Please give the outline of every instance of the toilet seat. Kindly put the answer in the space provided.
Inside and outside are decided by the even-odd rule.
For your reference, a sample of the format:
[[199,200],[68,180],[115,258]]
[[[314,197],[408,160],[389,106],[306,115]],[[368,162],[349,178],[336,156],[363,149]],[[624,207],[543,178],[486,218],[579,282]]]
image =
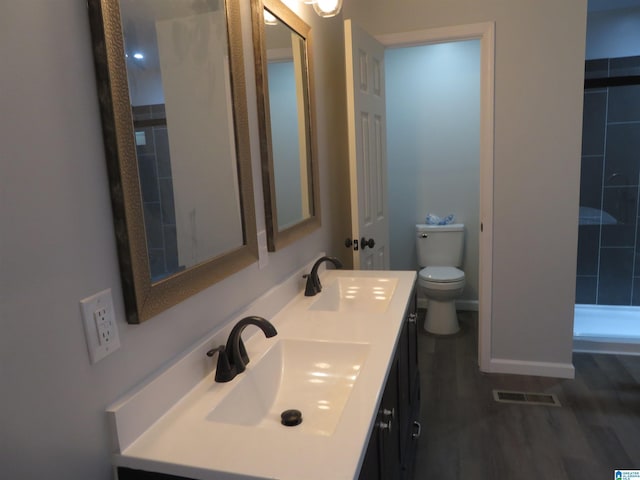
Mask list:
[[465,280],[460,280],[456,282],[434,282],[426,280],[420,279],[418,282],[419,287],[420,287],[426,292],[432,292],[432,294],[435,292],[448,292],[452,294],[457,291],[461,291],[465,285]]
[[419,271],[419,279],[424,282],[435,283],[456,283],[465,280],[465,273],[457,268],[448,266],[428,266]]

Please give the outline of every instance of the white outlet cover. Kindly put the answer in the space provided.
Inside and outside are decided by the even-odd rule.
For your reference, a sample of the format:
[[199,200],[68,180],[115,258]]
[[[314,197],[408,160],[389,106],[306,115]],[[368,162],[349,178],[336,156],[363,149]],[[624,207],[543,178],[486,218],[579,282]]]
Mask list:
[[[116,323],[112,298],[111,289],[107,289],[80,301],[84,327],[88,350],[91,363],[93,364],[99,361],[120,347],[119,337]],[[101,335],[105,336],[106,332],[106,341],[101,341]]]

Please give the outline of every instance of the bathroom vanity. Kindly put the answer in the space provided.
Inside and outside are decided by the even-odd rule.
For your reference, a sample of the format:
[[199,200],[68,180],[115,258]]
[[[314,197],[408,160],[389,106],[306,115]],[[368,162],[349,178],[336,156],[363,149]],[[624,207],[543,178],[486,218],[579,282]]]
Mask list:
[[[228,383],[215,383],[214,365],[204,352],[223,342],[225,332],[217,332],[184,355],[167,370],[108,409],[115,444],[114,465],[119,480],[150,479],[281,479],[304,480],[349,479],[378,480],[411,478],[419,429],[420,392],[417,351],[415,272],[330,270],[321,273],[322,292],[307,298],[300,287],[300,272],[251,305],[241,316],[262,315],[274,325],[279,334],[267,339],[260,332],[250,337],[250,326],[244,339],[250,361],[245,371]],[[279,415],[288,408],[301,411],[303,421],[295,426],[284,426]]]
[[367,447],[366,453],[359,476],[360,480],[412,479],[417,442],[421,433],[420,412],[420,383],[418,366],[416,297],[414,292],[411,296],[406,316],[390,368]]

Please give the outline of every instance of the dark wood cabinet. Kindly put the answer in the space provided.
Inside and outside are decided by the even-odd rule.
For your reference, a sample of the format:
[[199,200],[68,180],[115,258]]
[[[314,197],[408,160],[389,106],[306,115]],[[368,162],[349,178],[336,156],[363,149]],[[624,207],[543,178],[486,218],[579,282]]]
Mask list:
[[416,448],[421,427],[419,422],[420,408],[420,383],[418,366],[416,297],[413,293],[398,342],[380,404],[359,477],[360,480],[409,480],[413,478]]
[[117,476],[118,480],[191,480],[190,478],[154,472],[151,472],[133,469],[125,467],[117,467]]

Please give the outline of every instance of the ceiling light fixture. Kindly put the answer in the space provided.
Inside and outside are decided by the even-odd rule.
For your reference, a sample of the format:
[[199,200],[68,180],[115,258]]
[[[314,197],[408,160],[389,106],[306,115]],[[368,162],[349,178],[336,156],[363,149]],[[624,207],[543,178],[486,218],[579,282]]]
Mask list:
[[342,7],[343,0],[317,0],[313,5],[314,11],[320,16],[324,18],[328,18],[337,15],[340,11]]

